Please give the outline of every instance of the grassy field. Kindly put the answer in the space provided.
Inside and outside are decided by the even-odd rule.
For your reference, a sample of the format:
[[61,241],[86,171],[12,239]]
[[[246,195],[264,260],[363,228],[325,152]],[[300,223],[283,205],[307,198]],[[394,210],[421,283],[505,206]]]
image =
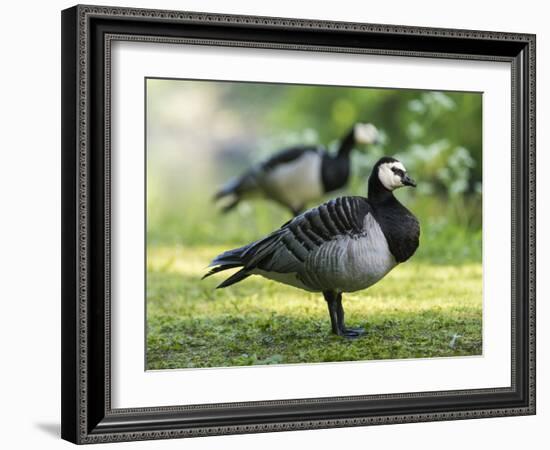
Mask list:
[[478,355],[482,352],[482,271],[480,262],[465,262],[458,264],[436,264],[424,259],[414,259],[396,268],[380,282],[368,290],[343,296],[347,325],[366,327],[366,335],[352,342],[331,334],[326,304],[321,294],[311,294],[257,277],[252,277],[227,289],[215,290],[215,286],[224,278],[223,274],[200,281],[211,258],[227,247],[219,246],[149,245],[148,249],[147,276],[147,369],[237,366],[313,362],[435,357]]

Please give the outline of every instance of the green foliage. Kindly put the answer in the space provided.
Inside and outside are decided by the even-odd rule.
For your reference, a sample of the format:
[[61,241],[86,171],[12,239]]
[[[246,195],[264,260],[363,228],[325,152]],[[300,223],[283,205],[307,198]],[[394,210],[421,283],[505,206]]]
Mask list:
[[320,294],[308,293],[255,277],[226,289],[214,290],[225,274],[199,281],[210,258],[222,251],[223,247],[152,247],[148,251],[147,322],[147,369],[239,366],[265,364],[277,364],[474,355],[481,354],[482,344],[481,321],[482,317],[481,266],[476,263],[450,266],[416,262],[406,263],[398,267],[383,280],[368,290],[343,296],[347,323],[351,326],[365,326],[367,333],[364,337],[351,341],[332,335],[325,302]]
[[[439,244],[440,236],[451,238],[450,247],[460,248],[459,238],[465,237],[466,253],[475,259],[480,257],[481,247],[475,252],[471,245],[480,245],[481,213],[481,104],[481,94],[449,92],[239,83],[218,83],[151,80],[148,101],[148,178],[147,182],[148,238],[152,243],[196,245],[223,244],[238,245],[255,240],[286,222],[288,215],[278,207],[261,201],[243,204],[236,213],[221,217],[211,211],[213,193],[226,181],[279,149],[298,144],[325,144],[334,151],[338,140],[357,121],[373,122],[382,134],[381,144],[367,147],[358,145],[352,156],[352,175],[349,186],[345,190],[329,195],[366,195],[366,181],[376,160],[383,155],[393,155],[401,159],[418,183],[417,190],[401,190],[398,195],[421,219],[423,234],[431,233],[420,250],[423,254],[437,255],[436,250],[424,247]],[[197,97],[191,106],[186,99]]]
[[276,126],[292,131],[307,129],[317,130],[319,142],[328,143],[340,137],[356,122],[372,122],[384,133],[383,146],[364,153],[369,171],[373,162],[383,154],[397,155],[421,174],[424,185],[432,184],[442,192],[474,193],[481,183],[482,163],[481,115],[482,111],[481,94],[448,92],[382,89],[345,89],[320,87],[289,87],[279,101],[284,107],[274,108],[270,116]]

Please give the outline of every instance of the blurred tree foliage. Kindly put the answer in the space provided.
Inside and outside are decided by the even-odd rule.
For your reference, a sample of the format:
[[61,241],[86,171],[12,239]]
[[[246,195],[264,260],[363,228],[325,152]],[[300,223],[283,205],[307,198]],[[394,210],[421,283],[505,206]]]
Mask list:
[[[368,176],[375,161],[382,155],[393,155],[402,160],[411,173],[420,179],[418,194],[438,196],[442,200],[452,199],[451,211],[453,220],[472,225],[481,226],[482,138],[482,97],[480,93],[428,91],[393,89],[348,88],[320,86],[289,86],[252,84],[245,86],[235,83],[227,92],[227,100],[233,102],[253,115],[265,110],[266,102],[270,105],[264,121],[260,149],[252,159],[258,160],[272,153],[274,149],[300,143],[324,143],[335,150],[338,140],[355,122],[371,122],[378,127],[382,135],[381,145],[371,147],[366,151],[353,154],[353,165],[355,176],[352,182],[352,190],[361,193],[360,183]],[[272,134],[274,130],[285,130],[284,136]]]
[[289,86],[281,92],[276,85],[264,85],[259,89],[242,89],[236,85],[230,95],[239,97],[241,103],[263,104],[264,100],[276,98],[278,105],[273,105],[265,124],[299,133],[309,129],[309,135],[299,137],[326,143],[333,142],[348,131],[351,125],[357,122],[372,122],[383,132],[383,153],[399,155],[410,165],[429,172],[429,177],[433,179],[434,189],[448,193],[472,193],[479,191],[482,175],[482,102],[480,93],[434,92],[411,90],[354,88],[346,89],[321,86]]
[[[234,214],[223,217],[224,231],[221,236],[217,227],[209,231],[208,223],[219,223],[210,205],[211,194],[227,179],[240,173],[252,164],[287,146],[306,144],[322,144],[335,152],[339,141],[356,122],[371,122],[381,133],[381,144],[366,147],[359,145],[352,155],[352,177],[349,186],[339,194],[365,195],[367,178],[375,161],[385,154],[401,159],[418,183],[416,190],[400,190],[397,195],[420,217],[424,236],[431,238],[423,243],[423,253],[435,260],[453,260],[462,251],[466,259],[479,259],[481,254],[482,120],[482,95],[478,93],[416,90],[251,83],[154,80],[151,84],[148,99],[148,235],[162,241],[183,239],[187,242],[224,242],[230,235],[235,242],[245,241],[243,233],[250,228],[249,238],[254,239],[286,220],[286,216],[272,205],[256,202],[252,205],[244,204]],[[185,224],[203,224],[188,230]],[[442,255],[443,247],[448,254]]]

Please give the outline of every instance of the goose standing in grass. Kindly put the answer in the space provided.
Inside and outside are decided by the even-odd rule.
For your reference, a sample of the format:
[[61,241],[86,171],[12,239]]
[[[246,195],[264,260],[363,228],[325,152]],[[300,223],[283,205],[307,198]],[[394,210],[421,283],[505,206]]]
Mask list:
[[391,157],[383,157],[375,164],[368,182],[368,198],[357,196],[339,197],[307,211],[289,221],[279,229],[262,239],[245,246],[222,253],[211,262],[211,269],[204,277],[232,268],[241,268],[217,287],[223,288],[243,280],[251,275],[257,275],[312,292],[322,292],[327,302],[333,334],[353,339],[364,333],[363,328],[346,328],[344,321],[344,312],[342,304],[342,293],[363,290],[376,283],[398,264],[407,261],[415,252],[419,244],[420,227],[417,218],[394,197],[393,190],[405,186],[416,186],[401,162]]
[[356,123],[341,142],[336,155],[329,154],[324,148],[316,146],[300,146],[282,150],[268,159],[253,166],[242,175],[231,180],[215,194],[215,200],[223,199],[226,203],[223,209],[224,213],[231,210],[243,199],[262,197],[272,200],[288,208],[293,215],[297,215],[311,202],[319,199],[325,194],[341,188],[347,184],[350,173],[350,154],[357,143],[364,144],[372,144],[378,141],[378,131],[373,124]]

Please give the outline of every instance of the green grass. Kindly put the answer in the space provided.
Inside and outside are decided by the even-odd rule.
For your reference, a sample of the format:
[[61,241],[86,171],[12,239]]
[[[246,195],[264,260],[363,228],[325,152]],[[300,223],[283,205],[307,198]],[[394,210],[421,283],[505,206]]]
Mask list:
[[147,265],[147,369],[241,366],[264,364],[277,364],[480,355],[482,350],[482,271],[480,262],[467,260],[460,264],[435,264],[426,258],[416,258],[399,266],[371,289],[343,296],[347,325],[366,327],[366,335],[354,341],[349,341],[331,334],[327,308],[321,294],[308,293],[257,277],[252,277],[227,289],[215,290],[215,286],[225,277],[225,273],[200,281],[211,258],[228,246],[186,246],[172,245],[149,245]]

